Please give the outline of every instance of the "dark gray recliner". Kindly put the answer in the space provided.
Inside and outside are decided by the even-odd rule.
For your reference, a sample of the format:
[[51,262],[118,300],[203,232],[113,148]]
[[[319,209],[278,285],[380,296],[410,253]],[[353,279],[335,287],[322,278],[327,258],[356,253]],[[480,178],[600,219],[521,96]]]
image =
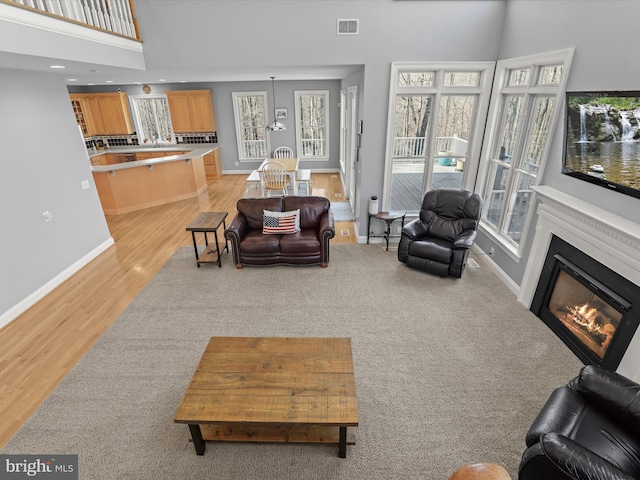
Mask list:
[[483,202],[479,195],[462,189],[433,189],[425,194],[422,204],[419,218],[407,224],[402,230],[398,251],[398,260],[413,268],[444,277],[461,277],[469,251],[476,237],[476,232],[481,215]]

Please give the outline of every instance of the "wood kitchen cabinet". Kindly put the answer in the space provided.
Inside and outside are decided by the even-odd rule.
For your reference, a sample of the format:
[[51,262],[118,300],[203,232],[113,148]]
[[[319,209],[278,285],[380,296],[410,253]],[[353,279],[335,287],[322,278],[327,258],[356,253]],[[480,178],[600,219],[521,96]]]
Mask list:
[[212,132],[216,131],[216,127],[212,99],[212,94],[211,90],[183,90],[179,91],[166,91],[174,133],[207,132]]
[[134,131],[126,95],[124,92],[114,92],[112,93],[74,94],[70,94],[71,101],[78,124],[80,126],[85,137],[99,135],[119,135],[132,134]]
[[208,181],[222,177],[222,169],[221,164],[220,149],[216,148],[211,152],[203,156],[204,165],[206,177]]

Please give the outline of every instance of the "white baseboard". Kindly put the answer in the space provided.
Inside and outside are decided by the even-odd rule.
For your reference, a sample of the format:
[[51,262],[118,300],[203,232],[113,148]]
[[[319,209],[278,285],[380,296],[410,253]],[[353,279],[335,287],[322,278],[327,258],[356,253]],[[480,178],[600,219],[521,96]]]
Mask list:
[[475,244],[474,244],[471,249],[470,253],[478,256],[477,259],[496,275],[517,298],[521,287],[513,281],[493,260],[490,256],[483,251]]
[[114,239],[111,237],[107,240],[64,270],[24,299],[0,315],[0,329],[16,318],[65,281],[95,258],[109,247],[114,244]]

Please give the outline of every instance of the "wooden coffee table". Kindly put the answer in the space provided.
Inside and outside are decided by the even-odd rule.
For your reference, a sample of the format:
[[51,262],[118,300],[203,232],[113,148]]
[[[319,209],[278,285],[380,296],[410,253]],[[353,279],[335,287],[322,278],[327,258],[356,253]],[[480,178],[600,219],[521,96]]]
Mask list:
[[346,458],[346,444],[356,444],[352,430],[346,428],[358,426],[358,417],[351,343],[350,338],[216,337],[212,337],[209,342],[174,417],[174,423],[188,423],[197,455],[204,455],[206,441],[298,442],[313,443],[338,443],[338,456]]

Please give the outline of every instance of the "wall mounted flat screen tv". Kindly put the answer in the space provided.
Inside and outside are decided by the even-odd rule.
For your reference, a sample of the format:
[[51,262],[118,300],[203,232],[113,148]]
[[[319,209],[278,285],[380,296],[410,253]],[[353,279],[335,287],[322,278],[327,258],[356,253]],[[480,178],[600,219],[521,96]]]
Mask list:
[[602,91],[598,92],[566,92],[566,123],[564,145],[563,173],[618,192],[640,198],[640,91]]

